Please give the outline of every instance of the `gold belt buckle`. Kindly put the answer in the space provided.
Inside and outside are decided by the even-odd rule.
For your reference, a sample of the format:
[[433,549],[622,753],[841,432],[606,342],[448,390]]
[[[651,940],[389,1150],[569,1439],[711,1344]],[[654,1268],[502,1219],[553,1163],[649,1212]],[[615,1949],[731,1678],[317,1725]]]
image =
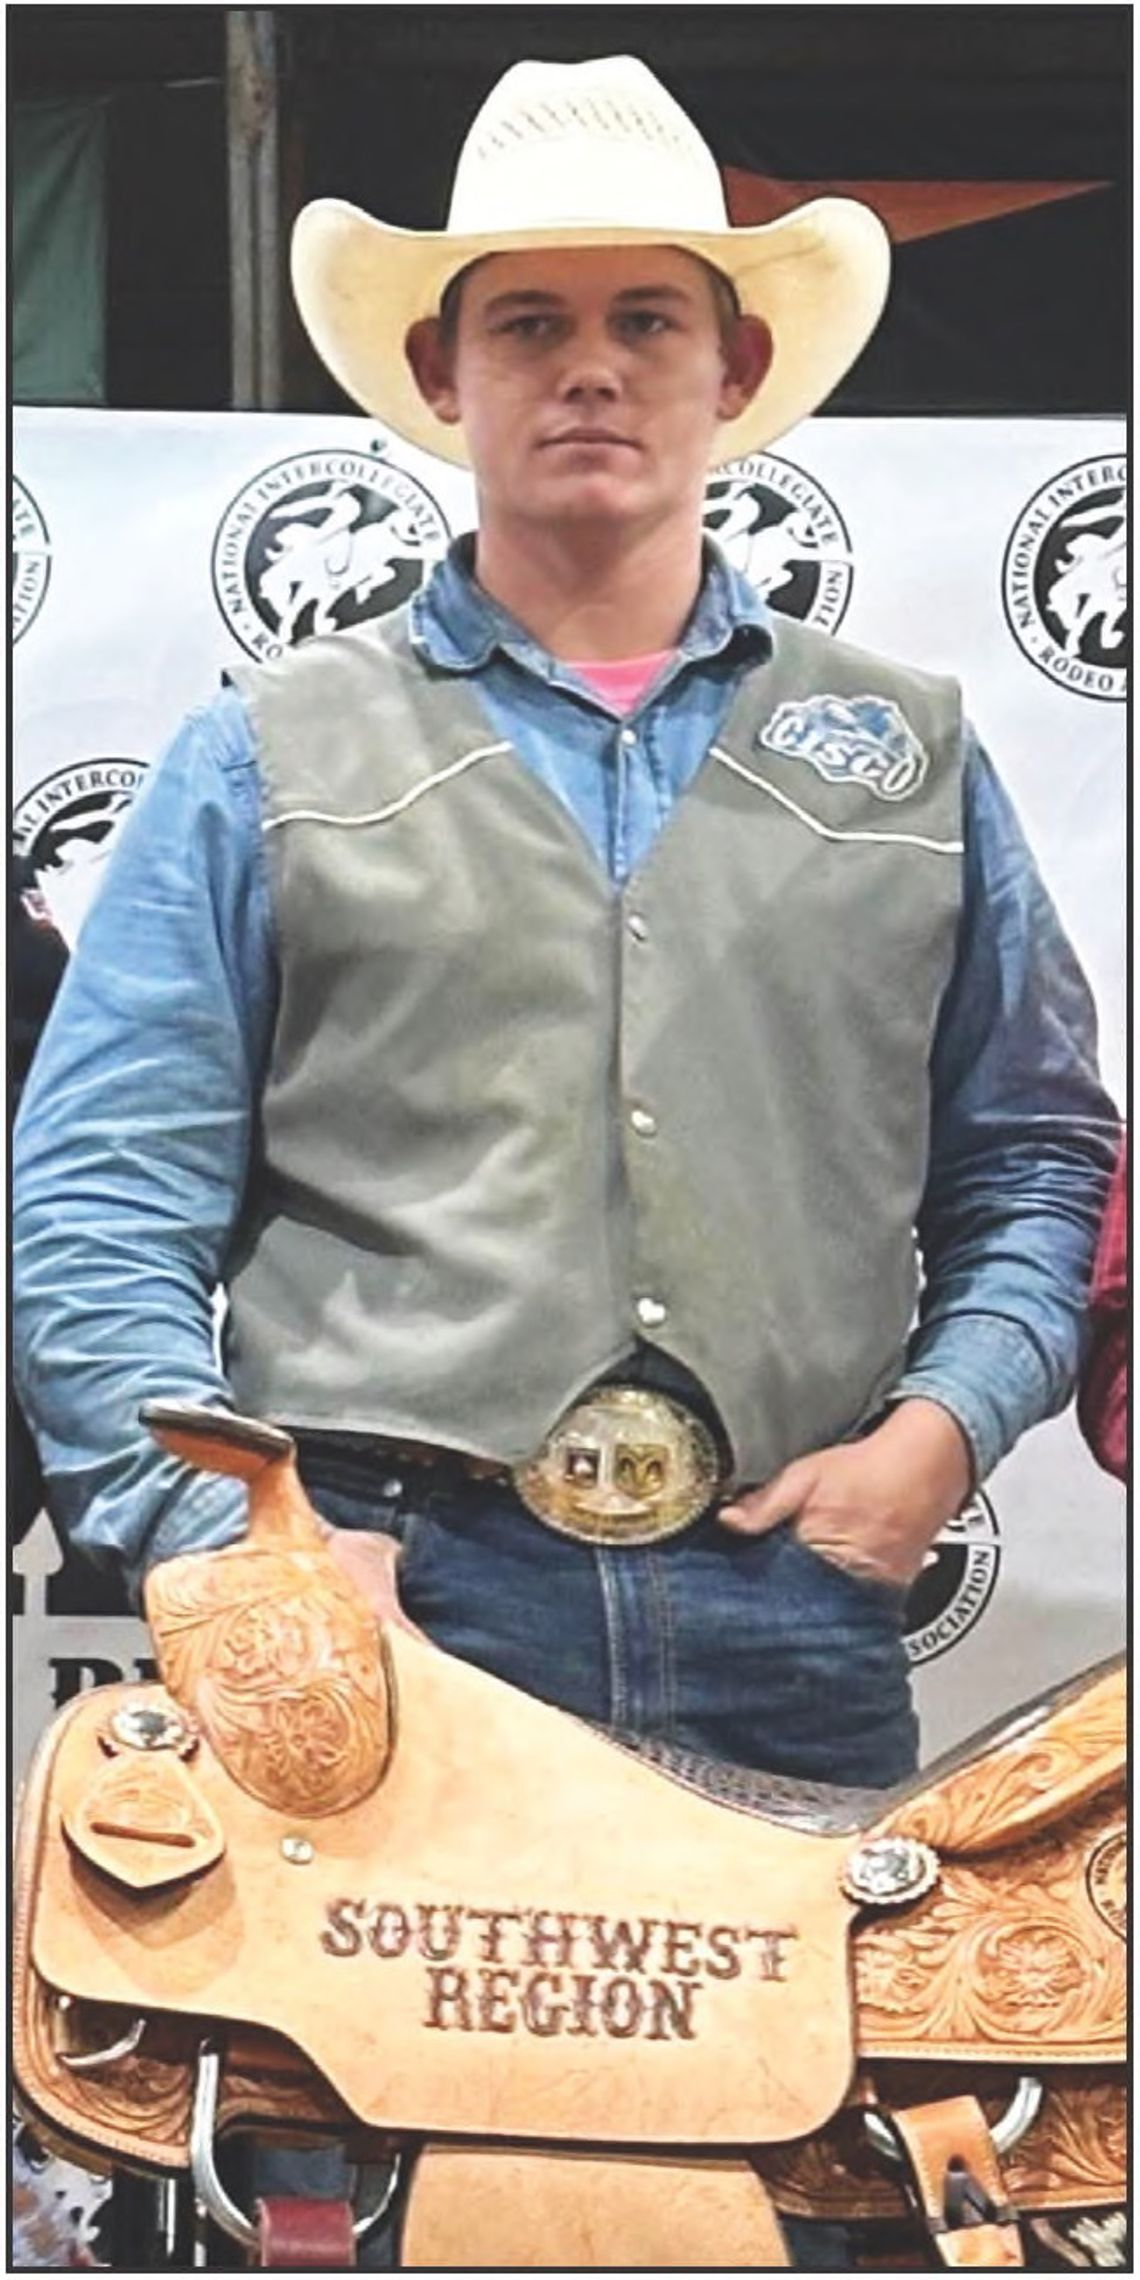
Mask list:
[[534,1457],[512,1468],[517,1495],[532,1513],[558,1531],[590,1543],[642,1545],[681,1531],[709,1505],[722,1480],[722,1469],[714,1438],[703,1422],[669,1396],[642,1388],[602,1385],[566,1413]]

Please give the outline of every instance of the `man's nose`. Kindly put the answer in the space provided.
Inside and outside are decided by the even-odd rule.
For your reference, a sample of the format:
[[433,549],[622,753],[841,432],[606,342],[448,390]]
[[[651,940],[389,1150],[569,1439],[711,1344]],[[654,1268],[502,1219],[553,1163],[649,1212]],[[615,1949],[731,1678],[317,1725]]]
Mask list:
[[586,399],[611,400],[617,396],[622,385],[619,353],[612,341],[602,334],[594,336],[579,336],[569,344],[559,377],[559,392],[563,399],[579,401]]

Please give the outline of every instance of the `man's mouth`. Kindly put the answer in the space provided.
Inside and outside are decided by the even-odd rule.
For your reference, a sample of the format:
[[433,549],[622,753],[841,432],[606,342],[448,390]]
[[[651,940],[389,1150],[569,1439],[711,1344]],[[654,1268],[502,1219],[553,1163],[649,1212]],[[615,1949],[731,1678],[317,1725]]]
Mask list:
[[616,446],[634,450],[638,448],[631,438],[610,430],[577,426],[543,439],[542,449],[568,445],[591,446]]

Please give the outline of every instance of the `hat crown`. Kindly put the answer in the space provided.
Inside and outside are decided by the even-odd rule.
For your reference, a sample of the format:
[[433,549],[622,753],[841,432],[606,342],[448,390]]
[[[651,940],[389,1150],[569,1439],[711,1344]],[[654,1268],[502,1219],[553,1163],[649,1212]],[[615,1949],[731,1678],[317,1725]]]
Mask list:
[[695,126],[648,68],[636,58],[618,56],[571,65],[524,61],[510,68],[491,91],[472,124],[458,161],[447,228],[454,232],[607,224],[617,227],[723,231],[728,219],[716,161]]

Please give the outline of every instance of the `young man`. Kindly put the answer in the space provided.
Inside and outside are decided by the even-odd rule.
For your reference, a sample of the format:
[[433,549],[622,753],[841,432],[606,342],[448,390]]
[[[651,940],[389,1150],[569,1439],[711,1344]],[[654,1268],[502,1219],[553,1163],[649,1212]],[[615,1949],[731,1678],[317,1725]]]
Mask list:
[[[331,201],[300,217],[294,266],[300,309],[328,365],[373,415],[474,469],[480,518],[406,611],[248,671],[183,729],[131,820],[72,964],[25,1102],[17,1169],[16,1238],[22,1397],[36,1426],[55,1511],[78,1543],[130,1572],[242,1532],[243,1491],[162,1458],[136,1421],[147,1396],[229,1403],[288,1422],[336,1555],[380,1613],[576,1712],[785,1773],[873,1786],[904,1775],[917,1747],[900,1623],[906,1591],[938,1529],[1025,1428],[1066,1402],[1117,1122],[1096,1077],[1089,997],[992,769],[961,720],[955,688],[776,619],[701,535],[709,465],[766,443],[817,406],[866,341],[887,286],[884,233],[864,209],[826,200],[763,230],[729,230],[714,163],[692,126],[640,64],[615,59],[574,67],[518,65],[493,92],[466,141],[446,232],[398,233]],[[211,1300],[219,1281],[230,1294],[224,1373],[213,1360]]]

